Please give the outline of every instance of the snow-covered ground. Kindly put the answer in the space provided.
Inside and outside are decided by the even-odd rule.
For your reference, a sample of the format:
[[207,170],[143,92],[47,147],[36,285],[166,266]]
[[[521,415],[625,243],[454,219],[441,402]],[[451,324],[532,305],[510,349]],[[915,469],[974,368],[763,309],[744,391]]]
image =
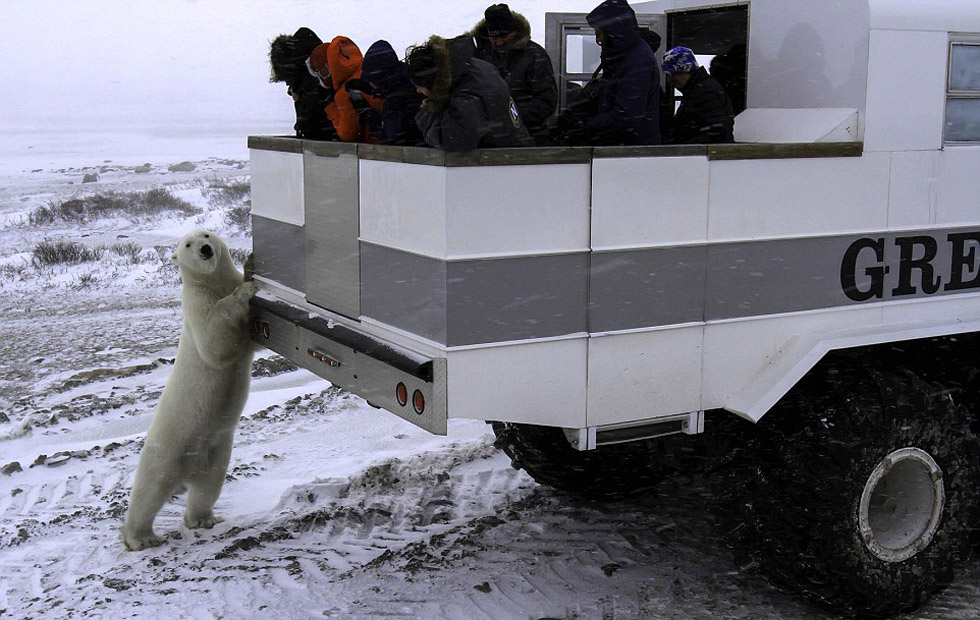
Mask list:
[[[157,531],[166,535],[165,546],[139,553],[125,552],[119,534],[141,443],[175,355],[181,320],[177,271],[164,260],[179,235],[201,225],[217,230],[233,248],[247,250],[251,239],[232,217],[248,197],[220,201],[220,187],[239,187],[248,180],[248,163],[225,159],[196,159],[193,171],[169,170],[178,159],[144,168],[101,161],[77,168],[45,169],[4,177],[0,190],[0,500],[0,618],[265,618],[586,619],[830,619],[829,615],[771,587],[756,569],[729,554],[708,510],[704,481],[698,476],[672,478],[646,499],[606,504],[582,502],[537,485],[495,449],[488,425],[473,421],[451,421],[448,438],[433,437],[267,352],[255,364],[251,395],[237,434],[232,462],[217,510],[226,520],[208,532],[183,528],[181,496],[168,503],[157,519]],[[99,193],[138,192],[161,187],[190,204],[193,212],[134,215],[120,212],[80,221],[40,221],[38,209]],[[908,619],[965,620],[979,617],[980,560],[965,565],[956,583]],[[61,242],[102,250],[98,261],[41,266],[36,253],[40,245]],[[81,183],[85,175],[98,173],[98,182]]]

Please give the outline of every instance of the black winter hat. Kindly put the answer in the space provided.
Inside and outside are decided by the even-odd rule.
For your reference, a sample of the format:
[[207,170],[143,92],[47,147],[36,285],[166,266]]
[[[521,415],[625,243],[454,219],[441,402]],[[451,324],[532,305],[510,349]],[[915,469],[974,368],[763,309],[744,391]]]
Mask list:
[[501,4],[492,5],[485,10],[485,18],[487,35],[491,37],[498,37],[516,31],[517,27],[516,21],[508,5],[501,2]]
[[400,62],[396,53],[389,43],[384,40],[379,40],[370,46],[364,56],[362,64],[362,77],[375,87],[381,96],[387,96],[390,82],[400,75],[405,75],[404,65]]

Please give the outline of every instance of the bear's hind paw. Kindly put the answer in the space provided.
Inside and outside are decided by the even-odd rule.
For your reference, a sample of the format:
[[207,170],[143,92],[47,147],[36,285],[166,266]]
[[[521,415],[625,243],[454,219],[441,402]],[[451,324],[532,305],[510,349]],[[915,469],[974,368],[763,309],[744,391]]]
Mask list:
[[124,544],[128,551],[138,551],[162,545],[164,544],[165,539],[152,533],[145,536],[134,536],[124,535]]
[[211,515],[207,517],[192,519],[185,517],[184,522],[189,529],[211,529],[217,524],[224,521],[224,518],[217,516]]

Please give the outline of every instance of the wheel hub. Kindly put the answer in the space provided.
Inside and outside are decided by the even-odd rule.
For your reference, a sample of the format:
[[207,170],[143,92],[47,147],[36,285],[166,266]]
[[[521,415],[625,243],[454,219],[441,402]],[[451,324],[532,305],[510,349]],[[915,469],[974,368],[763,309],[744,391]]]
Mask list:
[[926,452],[918,448],[909,447],[892,452],[877,465],[865,483],[859,510],[859,529],[865,544],[872,554],[887,562],[901,562],[914,556],[927,547],[939,529],[941,516],[945,503],[943,472],[933,458]]

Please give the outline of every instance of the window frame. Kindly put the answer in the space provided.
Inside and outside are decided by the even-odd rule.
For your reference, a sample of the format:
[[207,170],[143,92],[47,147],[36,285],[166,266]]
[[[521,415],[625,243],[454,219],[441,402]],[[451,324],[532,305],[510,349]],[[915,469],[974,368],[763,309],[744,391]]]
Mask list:
[[949,106],[950,101],[959,100],[965,100],[980,101],[980,90],[953,90],[953,71],[954,47],[961,45],[980,47],[980,33],[951,33],[948,44],[947,73],[945,85],[946,91],[944,106],[943,141],[944,145],[954,146],[967,145],[980,145],[980,132],[973,139],[963,140],[952,140],[947,137]]
[[[567,48],[568,36],[575,35],[594,37],[596,32],[588,23],[585,13],[559,13],[549,12],[545,14],[546,28],[546,38],[545,47],[552,61],[556,80],[559,87],[559,111],[566,107],[567,91],[567,84],[573,82],[587,83],[593,76],[593,72],[585,73],[571,72],[567,70]],[[655,30],[662,38],[660,50],[656,54],[659,63],[666,48],[664,46],[667,39],[667,17],[661,14],[636,13],[638,25]],[[661,86],[663,86],[663,79],[661,75]]]

